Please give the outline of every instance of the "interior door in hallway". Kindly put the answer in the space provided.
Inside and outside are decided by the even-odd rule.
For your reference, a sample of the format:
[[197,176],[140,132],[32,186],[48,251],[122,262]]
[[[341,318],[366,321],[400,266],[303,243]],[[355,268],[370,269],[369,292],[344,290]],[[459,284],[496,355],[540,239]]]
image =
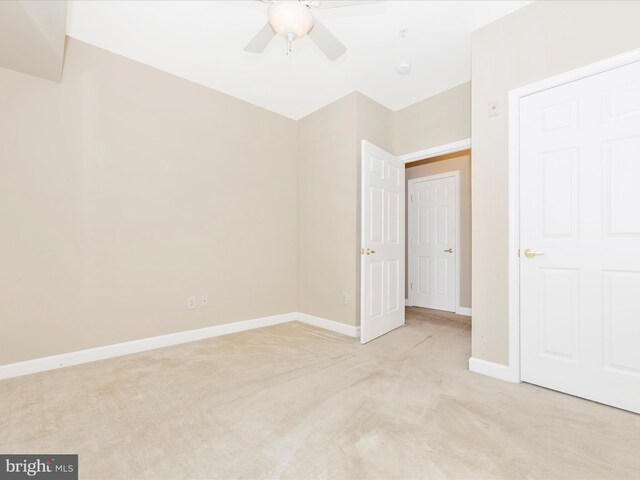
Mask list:
[[627,65],[522,98],[520,102],[520,250],[521,334],[521,378],[525,381],[640,413],[640,187],[640,62]]
[[404,204],[405,164],[387,152],[368,142],[362,140],[361,235],[361,342],[365,343],[405,324],[404,296],[405,286],[405,272],[404,249],[405,235]]
[[457,225],[456,221],[457,183],[454,172],[409,180],[409,240],[408,244],[409,278],[409,293],[411,305],[422,307],[454,312],[456,304],[456,245]]

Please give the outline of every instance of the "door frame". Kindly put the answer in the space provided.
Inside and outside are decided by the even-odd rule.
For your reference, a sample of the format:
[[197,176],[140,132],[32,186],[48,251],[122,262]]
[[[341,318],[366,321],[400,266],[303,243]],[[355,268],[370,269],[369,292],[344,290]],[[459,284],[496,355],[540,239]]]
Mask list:
[[[460,249],[460,170],[454,170],[445,172],[407,180],[408,190],[406,193],[408,199],[411,184],[446,178],[454,178],[456,190],[455,200],[456,204],[454,209],[455,217],[455,250],[456,254],[454,271],[456,277],[454,283],[455,288],[454,297],[454,313],[466,315],[466,309],[462,309],[460,305],[460,259],[459,255]],[[411,245],[409,241],[412,230],[412,202],[408,201],[408,207],[406,212],[407,218],[407,231],[408,235],[407,242],[407,250],[405,253],[407,260],[408,282],[411,283],[413,271],[416,265],[412,265],[410,255]],[[413,292],[411,288],[408,289],[408,305],[413,306]]]
[[508,140],[509,144],[508,157],[508,293],[509,362],[508,366],[494,365],[485,365],[481,373],[515,383],[521,383],[520,322],[520,281],[519,252],[520,208],[519,188],[520,178],[519,171],[520,163],[519,140],[520,136],[519,105],[522,98],[539,92],[576,81],[636,62],[640,61],[640,48],[609,58],[508,91]]
[[472,148],[471,143],[471,138],[467,138],[462,140],[457,141],[425,149],[415,152],[398,156],[396,157],[405,163],[405,164],[414,162],[461,151],[467,150]]
[[[466,150],[471,149],[471,138],[467,138],[461,140],[432,147],[411,153],[402,155],[395,156],[405,164],[417,161]],[[356,264],[359,268],[360,286],[357,293],[359,310],[357,317],[358,324],[360,325],[362,320],[362,268],[360,264],[360,249],[358,247],[358,259]],[[361,191],[360,196],[359,221],[362,226],[363,215],[363,211],[362,207],[363,201]],[[364,178],[364,172],[360,171],[359,187],[362,189]],[[402,247],[406,259],[407,257],[406,242]],[[402,190],[406,196],[406,184],[403,181]],[[406,201],[402,214],[407,214]],[[457,240],[459,241],[459,219],[458,224]],[[360,247],[362,243],[362,233],[360,233]],[[459,256],[456,256],[456,263],[459,264]],[[367,139],[363,138],[360,143],[363,144]],[[457,287],[456,298],[459,294],[459,288]],[[471,312],[465,313],[462,311],[459,313],[470,315]],[[457,271],[457,281],[461,277]],[[456,304],[456,312],[458,312],[459,304]],[[458,184],[458,196],[459,194],[459,182]],[[458,197],[458,209],[460,203]],[[459,252],[459,245],[456,246]]]

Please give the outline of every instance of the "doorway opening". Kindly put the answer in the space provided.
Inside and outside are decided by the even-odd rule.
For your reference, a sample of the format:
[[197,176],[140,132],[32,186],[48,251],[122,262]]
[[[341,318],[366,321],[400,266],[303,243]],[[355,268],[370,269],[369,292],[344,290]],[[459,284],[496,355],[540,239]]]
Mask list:
[[405,163],[406,200],[405,207],[406,240],[405,251],[406,274],[405,291],[406,305],[451,312],[471,316],[471,150],[466,149]]
[[[452,207],[443,209],[436,205],[433,214],[435,225],[423,222],[423,226],[437,237],[438,231],[445,232],[452,228],[446,240],[452,239],[451,245],[441,245],[444,259],[434,258],[435,263],[441,262],[440,278],[446,273],[446,287],[450,293],[448,304],[434,307],[471,317],[471,186],[470,139],[462,140],[397,157],[364,139],[361,143],[360,262],[360,343],[366,343],[405,324],[405,307],[407,303],[407,247],[412,244],[407,242],[407,198],[408,183],[405,174],[411,175],[419,169],[441,169],[425,180],[443,180],[444,194],[434,190],[433,197],[451,196]],[[434,270],[438,279],[437,264]],[[427,308],[435,305],[425,304]]]

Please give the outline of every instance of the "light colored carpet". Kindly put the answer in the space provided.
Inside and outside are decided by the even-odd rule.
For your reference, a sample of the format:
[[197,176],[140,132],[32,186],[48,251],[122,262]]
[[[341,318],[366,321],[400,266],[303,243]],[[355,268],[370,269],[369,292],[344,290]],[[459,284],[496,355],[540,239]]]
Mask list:
[[467,372],[471,324],[463,317],[419,309],[408,309],[408,325],[364,346],[352,339],[297,323],[282,325],[0,382],[0,453],[79,453],[81,479],[117,479],[310,478],[379,479],[387,478],[624,479],[640,478],[640,416],[526,384],[512,385]]

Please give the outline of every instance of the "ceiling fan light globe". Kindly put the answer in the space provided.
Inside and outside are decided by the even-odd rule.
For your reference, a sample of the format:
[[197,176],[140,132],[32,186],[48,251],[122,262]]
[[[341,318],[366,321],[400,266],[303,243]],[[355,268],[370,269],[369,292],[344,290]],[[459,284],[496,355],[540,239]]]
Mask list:
[[303,37],[310,31],[314,24],[313,17],[308,8],[298,2],[278,1],[270,5],[268,11],[268,18],[269,22],[277,34],[285,38],[291,38],[293,33],[296,39]]

